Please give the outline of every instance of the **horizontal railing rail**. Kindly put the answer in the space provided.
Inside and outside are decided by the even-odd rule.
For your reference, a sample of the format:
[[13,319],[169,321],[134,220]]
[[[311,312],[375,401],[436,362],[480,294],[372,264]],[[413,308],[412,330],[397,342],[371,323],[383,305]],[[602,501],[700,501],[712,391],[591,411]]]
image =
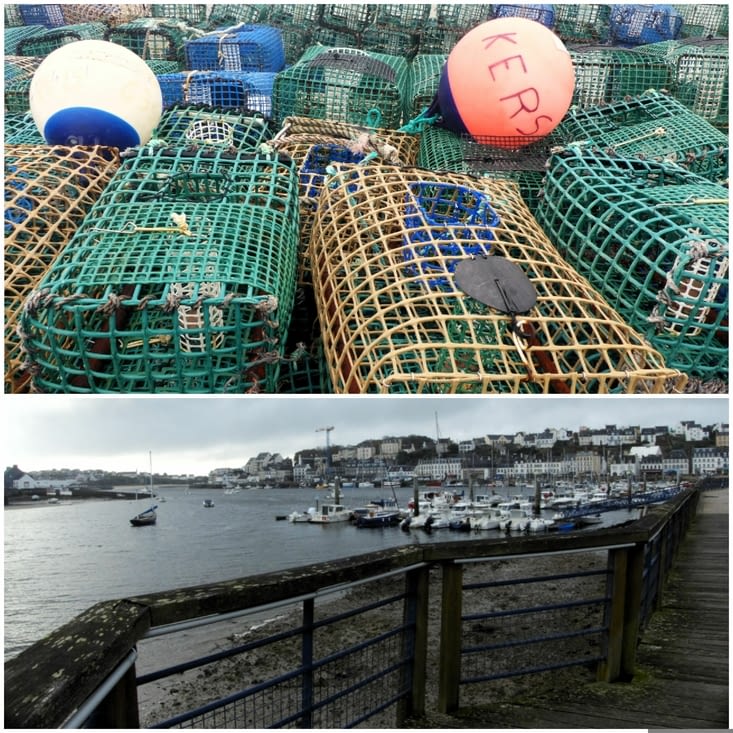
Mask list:
[[[449,713],[459,706],[460,697],[504,675],[540,674],[555,667],[576,664],[594,665],[599,679],[612,681],[633,675],[637,642],[651,611],[659,607],[663,583],[697,506],[698,491],[684,490],[663,504],[647,507],[642,517],[623,526],[573,533],[554,533],[412,545],[277,572],[97,604],[5,664],[5,728],[98,727],[182,726],[233,727],[398,727],[424,713],[427,689],[438,688],[438,709]],[[299,610],[287,615],[288,628],[258,631],[257,637],[238,644],[225,639],[227,648],[151,669],[145,647],[162,634],[189,633],[192,628],[290,606]],[[192,678],[202,697],[187,709],[146,711],[142,722],[139,693],[147,687]],[[264,653],[282,663],[265,679],[251,673],[252,659]],[[217,688],[212,682],[227,665],[235,671],[229,689]],[[349,610],[334,613],[326,600],[349,599]],[[477,582],[468,577],[473,569],[490,566],[493,571]],[[562,572],[553,567],[553,558],[565,558]],[[518,596],[510,603],[496,606],[502,596]]]

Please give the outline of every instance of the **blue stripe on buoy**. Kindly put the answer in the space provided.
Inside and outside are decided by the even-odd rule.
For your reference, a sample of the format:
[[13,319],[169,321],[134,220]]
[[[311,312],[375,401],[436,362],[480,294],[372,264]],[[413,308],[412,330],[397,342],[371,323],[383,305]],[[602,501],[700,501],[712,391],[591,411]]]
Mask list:
[[443,70],[440,80],[436,96],[438,102],[441,119],[438,124],[459,135],[464,135],[468,134],[468,130],[465,125],[457,108],[453,96],[450,83],[447,63]]
[[47,121],[43,130],[43,136],[48,144],[71,145],[102,145],[123,149],[139,145],[141,141],[139,133],[127,122],[118,116],[99,109],[84,107],[72,107],[56,111]]

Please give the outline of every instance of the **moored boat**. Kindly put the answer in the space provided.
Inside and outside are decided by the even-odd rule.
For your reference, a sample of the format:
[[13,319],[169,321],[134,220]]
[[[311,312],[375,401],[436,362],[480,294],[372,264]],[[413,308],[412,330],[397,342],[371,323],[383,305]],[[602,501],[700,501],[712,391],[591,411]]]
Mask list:
[[339,522],[350,521],[352,517],[352,511],[342,504],[324,504],[311,516],[310,523],[318,523],[327,524]]
[[157,515],[156,513],[157,505],[155,505],[142,512],[130,519],[131,525],[136,527],[156,524],[157,520]]

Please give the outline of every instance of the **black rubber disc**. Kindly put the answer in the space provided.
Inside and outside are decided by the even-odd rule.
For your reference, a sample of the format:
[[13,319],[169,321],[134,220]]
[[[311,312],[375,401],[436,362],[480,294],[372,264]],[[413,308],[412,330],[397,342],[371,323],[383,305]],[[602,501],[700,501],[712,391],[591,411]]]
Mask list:
[[525,314],[536,304],[537,294],[535,287],[519,266],[500,256],[489,256],[462,260],[457,265],[454,272],[456,285],[468,295],[500,312],[508,314]]

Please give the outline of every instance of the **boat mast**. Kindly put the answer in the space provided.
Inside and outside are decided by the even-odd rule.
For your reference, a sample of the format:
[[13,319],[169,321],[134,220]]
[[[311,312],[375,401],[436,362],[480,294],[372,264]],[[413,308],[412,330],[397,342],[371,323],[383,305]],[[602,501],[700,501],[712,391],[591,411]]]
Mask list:
[[152,460],[152,453],[153,452],[149,451],[149,470],[150,490],[150,494],[151,500],[153,497],[153,483]]

